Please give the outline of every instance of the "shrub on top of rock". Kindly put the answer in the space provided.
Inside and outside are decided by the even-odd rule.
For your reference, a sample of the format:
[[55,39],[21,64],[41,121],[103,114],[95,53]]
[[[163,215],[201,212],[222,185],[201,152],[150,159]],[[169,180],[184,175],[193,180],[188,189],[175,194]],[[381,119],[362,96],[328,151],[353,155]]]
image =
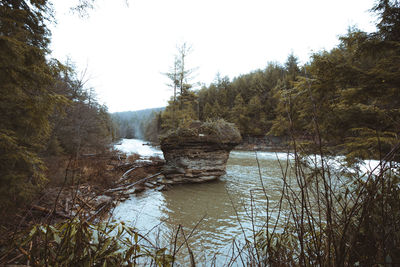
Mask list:
[[160,138],[162,144],[175,144],[179,145],[183,143],[199,142],[204,142],[226,144],[234,144],[236,145],[241,142],[241,137],[240,132],[234,124],[227,122],[222,119],[217,120],[209,121],[206,122],[194,121],[189,124],[185,126],[180,127],[173,131],[168,132],[168,133]]

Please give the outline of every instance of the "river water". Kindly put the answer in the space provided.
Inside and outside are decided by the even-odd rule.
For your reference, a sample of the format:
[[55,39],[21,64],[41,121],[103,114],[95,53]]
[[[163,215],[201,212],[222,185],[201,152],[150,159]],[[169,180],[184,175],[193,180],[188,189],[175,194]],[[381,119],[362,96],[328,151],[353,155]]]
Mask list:
[[[199,184],[176,185],[167,191],[160,192],[153,190],[148,190],[132,197],[118,206],[114,212],[114,218],[130,223],[143,233],[151,232],[153,237],[160,236],[161,240],[167,240],[180,224],[188,235],[195,228],[189,242],[191,248],[196,256],[196,262],[202,262],[206,266],[216,254],[218,265],[223,265],[223,261],[227,259],[231,249],[233,240],[243,245],[244,236],[250,237],[253,230],[253,220],[255,230],[259,229],[265,220],[267,203],[262,184],[266,190],[269,201],[269,210],[273,211],[279,201],[282,184],[280,163],[285,164],[287,157],[287,153],[263,152],[257,152],[231,151],[227,165],[226,174],[216,181]],[[162,152],[155,148],[143,145],[142,140],[125,139],[115,148],[127,153],[137,153],[146,157],[153,156],[162,156]],[[256,156],[260,165],[261,179],[258,166]]]
[[[282,186],[282,167],[288,162],[288,153],[262,152],[232,151],[227,164],[226,174],[216,181],[198,184],[175,185],[167,191],[160,192],[153,190],[148,190],[131,198],[117,206],[114,213],[114,218],[130,223],[143,233],[148,233],[151,238],[155,239],[159,238],[163,246],[166,239],[170,241],[179,224],[182,226],[187,236],[194,229],[193,233],[189,240],[189,244],[200,266],[209,266],[215,255],[217,266],[224,266],[231,253],[233,240],[242,246],[246,237],[251,241],[253,231],[260,229],[267,218],[267,207],[270,219],[274,219],[281,194]],[[145,157],[154,156],[162,156],[162,152],[154,147],[144,146],[141,140],[124,139],[116,148],[127,153],[138,153]],[[182,248],[181,263],[187,261],[186,248]]]

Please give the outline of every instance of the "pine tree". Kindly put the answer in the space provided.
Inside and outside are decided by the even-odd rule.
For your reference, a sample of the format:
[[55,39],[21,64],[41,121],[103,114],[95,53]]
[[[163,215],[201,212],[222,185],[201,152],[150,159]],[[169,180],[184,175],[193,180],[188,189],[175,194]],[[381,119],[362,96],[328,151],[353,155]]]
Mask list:
[[265,134],[264,128],[265,120],[266,119],[262,120],[263,117],[265,117],[263,114],[262,107],[260,99],[257,94],[250,99],[248,106],[248,117],[251,118],[250,133],[251,135],[255,135],[260,136]]
[[247,116],[247,109],[245,103],[241,94],[238,94],[235,99],[234,106],[231,111],[231,121],[236,124],[242,134],[246,135],[248,134],[249,124],[250,119]]
[[214,116],[211,104],[208,101],[205,105],[204,109],[203,110],[203,120],[206,120],[214,118]]
[[58,64],[47,61],[49,38],[49,32],[45,24],[51,13],[46,0],[33,0],[29,1],[17,0],[2,0],[0,4],[0,138],[0,195],[8,201],[1,201],[3,206],[9,206],[10,202],[18,204],[29,196],[34,188],[44,177],[42,172],[44,168],[43,164],[37,154],[43,149],[51,129],[48,119],[55,104],[66,100],[51,90],[54,83],[54,77],[58,70]]
[[379,36],[383,39],[387,41],[400,41],[400,2],[397,0],[379,0],[372,9],[372,11],[378,14],[380,19],[377,25],[378,32],[374,34]]

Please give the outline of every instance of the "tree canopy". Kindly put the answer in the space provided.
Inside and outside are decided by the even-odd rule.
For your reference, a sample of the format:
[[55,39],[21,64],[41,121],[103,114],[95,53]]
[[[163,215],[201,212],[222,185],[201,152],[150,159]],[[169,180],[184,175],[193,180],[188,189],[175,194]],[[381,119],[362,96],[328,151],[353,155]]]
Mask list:
[[[337,154],[345,154],[352,158],[379,158],[379,152],[388,152],[393,145],[398,142],[400,119],[399,115],[400,59],[399,27],[400,9],[398,1],[381,0],[370,10],[378,16],[377,26],[378,32],[366,33],[351,27],[348,32],[339,39],[339,45],[331,50],[315,53],[307,64],[300,66],[295,55],[290,54],[284,64],[269,63],[266,68],[242,75],[231,80],[227,77],[221,78],[218,74],[214,82],[189,95],[180,96],[180,106],[172,100],[161,116],[163,129],[179,127],[179,123],[174,123],[177,119],[182,122],[194,119],[206,120],[222,118],[237,125],[243,136],[254,136],[263,137],[267,135],[293,137],[302,140],[305,149],[308,144],[317,142],[324,145],[326,152]],[[171,120],[174,109],[180,111],[175,120]]]

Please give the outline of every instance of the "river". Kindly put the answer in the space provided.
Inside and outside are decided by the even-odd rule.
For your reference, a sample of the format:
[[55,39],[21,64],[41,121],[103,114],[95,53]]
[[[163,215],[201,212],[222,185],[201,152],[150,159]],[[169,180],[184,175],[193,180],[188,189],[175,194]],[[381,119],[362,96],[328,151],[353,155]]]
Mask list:
[[[227,165],[226,174],[216,181],[199,184],[176,185],[167,191],[160,192],[153,190],[148,190],[132,197],[118,206],[113,213],[115,218],[132,224],[142,233],[150,232],[150,237],[162,240],[171,240],[173,232],[177,229],[178,225],[182,225],[187,235],[195,228],[192,236],[189,240],[189,244],[195,255],[198,266],[209,266],[215,255],[217,266],[224,266],[231,252],[233,239],[239,243],[239,247],[244,244],[245,236],[250,240],[252,239],[252,231],[259,229],[266,220],[266,214],[267,202],[262,183],[268,198],[269,215],[274,218],[281,195],[282,183],[282,174],[280,164],[286,164],[288,157],[287,153],[236,151],[231,151]],[[138,153],[145,157],[154,156],[162,156],[162,152],[154,147],[144,146],[142,140],[125,139],[116,148],[127,153]],[[181,261],[188,260],[185,247]],[[260,167],[258,169],[257,158]]]
[[[281,183],[281,171],[278,159],[284,164],[287,158],[287,153],[263,152],[256,152],[260,168],[262,180],[260,178],[255,152],[237,151],[232,151],[228,160],[226,174],[216,181],[199,184],[176,185],[167,191],[160,192],[153,190],[148,190],[131,198],[117,206],[113,214],[116,219],[131,223],[141,232],[145,233],[149,231],[153,232],[153,237],[159,235],[165,239],[176,229],[178,225],[182,225],[187,234],[198,225],[189,241],[190,246],[196,256],[196,262],[207,264],[217,255],[217,262],[223,265],[223,261],[227,259],[232,247],[232,239],[243,245],[244,235],[250,236],[253,229],[252,218],[259,223],[254,229],[258,229],[265,220],[266,212],[266,203],[261,181],[266,189],[269,200],[269,207],[272,212],[280,197]],[[137,153],[145,157],[154,156],[162,156],[162,152],[155,148],[144,145],[144,141],[131,139],[124,139],[121,144],[116,146],[117,149],[127,153]]]

